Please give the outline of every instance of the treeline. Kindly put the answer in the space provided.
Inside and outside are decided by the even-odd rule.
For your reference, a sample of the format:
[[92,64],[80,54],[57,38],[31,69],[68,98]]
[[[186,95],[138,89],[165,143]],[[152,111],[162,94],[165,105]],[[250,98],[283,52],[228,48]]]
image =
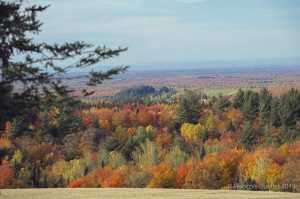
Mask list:
[[[63,187],[133,187],[235,189],[247,189],[252,186],[254,190],[290,191],[299,192],[300,142],[300,99],[300,94],[298,90],[292,89],[279,97],[273,97],[266,88],[258,92],[240,89],[232,100],[222,95],[208,99],[201,99],[195,92],[187,91],[179,97],[179,102],[149,105],[134,103],[116,106],[105,102],[82,102],[66,97],[60,98],[44,107],[42,112],[34,109],[25,117],[19,117],[7,122],[5,132],[1,133],[0,146],[1,163],[0,170],[0,188]],[[271,185],[287,184],[290,186],[277,188]]]
[[[268,141],[278,145],[281,145],[287,142],[292,142],[299,139],[300,133],[299,135],[300,107],[300,91],[293,89],[283,94],[280,98],[276,97],[273,98],[269,91],[265,87],[258,93],[254,92],[250,90],[244,91],[240,89],[233,100],[232,107],[236,109],[241,109],[244,114],[246,122],[245,126],[249,126],[247,127],[242,135],[244,138],[241,139],[251,140],[247,147],[249,147],[256,142],[255,136],[253,139],[249,137],[255,129],[251,129],[252,123],[257,124],[258,127],[257,132],[257,137],[264,137],[269,139]],[[271,133],[270,124],[272,124],[275,128],[279,129],[279,135],[271,141]]]

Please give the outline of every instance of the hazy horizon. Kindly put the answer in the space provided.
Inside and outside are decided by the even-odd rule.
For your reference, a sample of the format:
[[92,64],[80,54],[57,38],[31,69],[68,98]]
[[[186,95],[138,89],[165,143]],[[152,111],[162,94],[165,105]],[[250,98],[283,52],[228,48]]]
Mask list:
[[[144,62],[134,63],[128,64],[129,68],[129,71],[136,71],[159,70],[174,70],[189,69],[193,69],[226,68],[252,67],[299,67],[300,70],[300,57],[294,57],[290,58],[286,58],[266,59],[248,59],[226,60],[197,60],[175,61],[164,61],[148,62]],[[95,65],[90,68],[80,69],[74,69],[74,71],[83,72],[89,71],[90,69],[99,70],[106,70],[114,67],[117,65]]]

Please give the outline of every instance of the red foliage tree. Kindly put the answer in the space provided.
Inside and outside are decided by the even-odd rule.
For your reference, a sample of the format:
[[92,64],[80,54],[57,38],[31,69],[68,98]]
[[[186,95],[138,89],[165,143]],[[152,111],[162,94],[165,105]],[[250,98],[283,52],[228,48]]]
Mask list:
[[[11,142],[8,140],[9,132],[11,128],[11,124],[8,122],[6,122],[6,126],[4,134],[3,132],[0,138],[0,152],[5,149],[7,149],[11,147]],[[0,158],[0,162],[1,164],[1,160]]]
[[139,125],[146,127],[146,126],[151,125],[153,126],[154,120],[154,116],[153,114],[148,112],[145,110],[140,110],[138,114],[138,119]]
[[14,181],[15,183],[14,172],[8,164],[4,164],[0,166],[0,188],[14,188],[13,185]]
[[176,171],[176,188],[182,189],[183,187],[184,189],[185,180],[188,173],[191,168],[192,168],[190,164],[181,164]]
[[78,178],[74,180],[66,187],[69,188],[82,188],[82,178]]
[[91,116],[86,116],[88,117],[82,117],[82,120],[84,128],[87,129],[91,127],[93,119],[95,118]]

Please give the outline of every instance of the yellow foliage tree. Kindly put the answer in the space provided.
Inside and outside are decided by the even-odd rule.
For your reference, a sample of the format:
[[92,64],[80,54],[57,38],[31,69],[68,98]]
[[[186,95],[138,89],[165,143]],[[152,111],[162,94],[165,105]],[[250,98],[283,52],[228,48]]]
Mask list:
[[185,138],[186,139],[194,141],[198,141],[203,139],[204,137],[205,131],[205,127],[203,125],[199,124],[196,125],[188,123],[184,123],[181,128],[181,133]]
[[15,152],[11,160],[10,161],[10,166],[11,166],[15,164],[19,164],[19,166],[22,162],[22,154],[20,150],[19,150],[15,151]]
[[116,112],[113,117],[112,120],[113,129],[114,128],[118,127],[116,126],[121,126],[125,127],[126,123],[125,122],[125,113],[120,112]]
[[228,114],[228,119],[232,121],[232,125],[233,125],[235,129],[238,129],[242,124],[244,120],[245,119],[243,115],[243,111],[239,109],[232,109]]
[[214,133],[216,131],[218,123],[220,122],[218,116],[211,114],[209,115],[208,116],[205,124],[205,128],[209,131],[207,132],[211,132]]
[[76,179],[81,177],[84,176],[85,167],[79,159],[76,159],[72,160],[67,164],[65,168],[65,172],[63,173],[63,177],[66,182],[71,182]]
[[126,140],[127,136],[126,128],[121,126],[122,125],[118,125],[115,131],[115,134],[120,142],[122,143]]
[[266,175],[267,184],[270,185],[267,187],[271,187],[268,189],[271,191],[280,191],[280,188],[282,187],[273,186],[276,185],[280,185],[281,183],[280,177],[282,172],[282,169],[278,164],[274,163],[272,164],[270,164],[267,170],[265,175]]
[[[67,163],[66,161],[61,159],[61,160],[58,161],[54,163],[52,167],[51,167],[44,171],[47,175],[47,179],[48,187],[55,187],[58,183],[63,177],[64,174],[66,169]],[[65,179],[65,182],[69,183],[68,179]]]
[[145,129],[147,133],[150,131],[154,132],[153,131],[153,126],[152,125],[148,125]]
[[271,160],[265,155],[261,155],[256,161],[256,164],[254,165],[253,170],[251,177],[253,179],[257,182],[257,184],[261,185],[265,185],[267,184],[266,171],[267,171],[270,164],[271,164]]

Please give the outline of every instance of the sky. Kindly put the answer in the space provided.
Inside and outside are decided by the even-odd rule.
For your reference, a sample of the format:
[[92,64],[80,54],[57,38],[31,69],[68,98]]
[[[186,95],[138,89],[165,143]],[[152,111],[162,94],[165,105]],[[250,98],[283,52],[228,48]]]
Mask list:
[[254,59],[300,57],[300,0],[83,0],[32,0],[23,2],[30,4],[51,5],[47,10],[39,14],[40,20],[44,23],[41,33],[36,40],[51,43],[62,43],[66,41],[71,42],[77,40],[84,41],[97,45],[105,45],[110,48],[123,47],[129,47],[128,51],[123,53],[119,57],[100,63],[106,65],[129,65],[133,63],[150,62],[205,60],[227,60]]

